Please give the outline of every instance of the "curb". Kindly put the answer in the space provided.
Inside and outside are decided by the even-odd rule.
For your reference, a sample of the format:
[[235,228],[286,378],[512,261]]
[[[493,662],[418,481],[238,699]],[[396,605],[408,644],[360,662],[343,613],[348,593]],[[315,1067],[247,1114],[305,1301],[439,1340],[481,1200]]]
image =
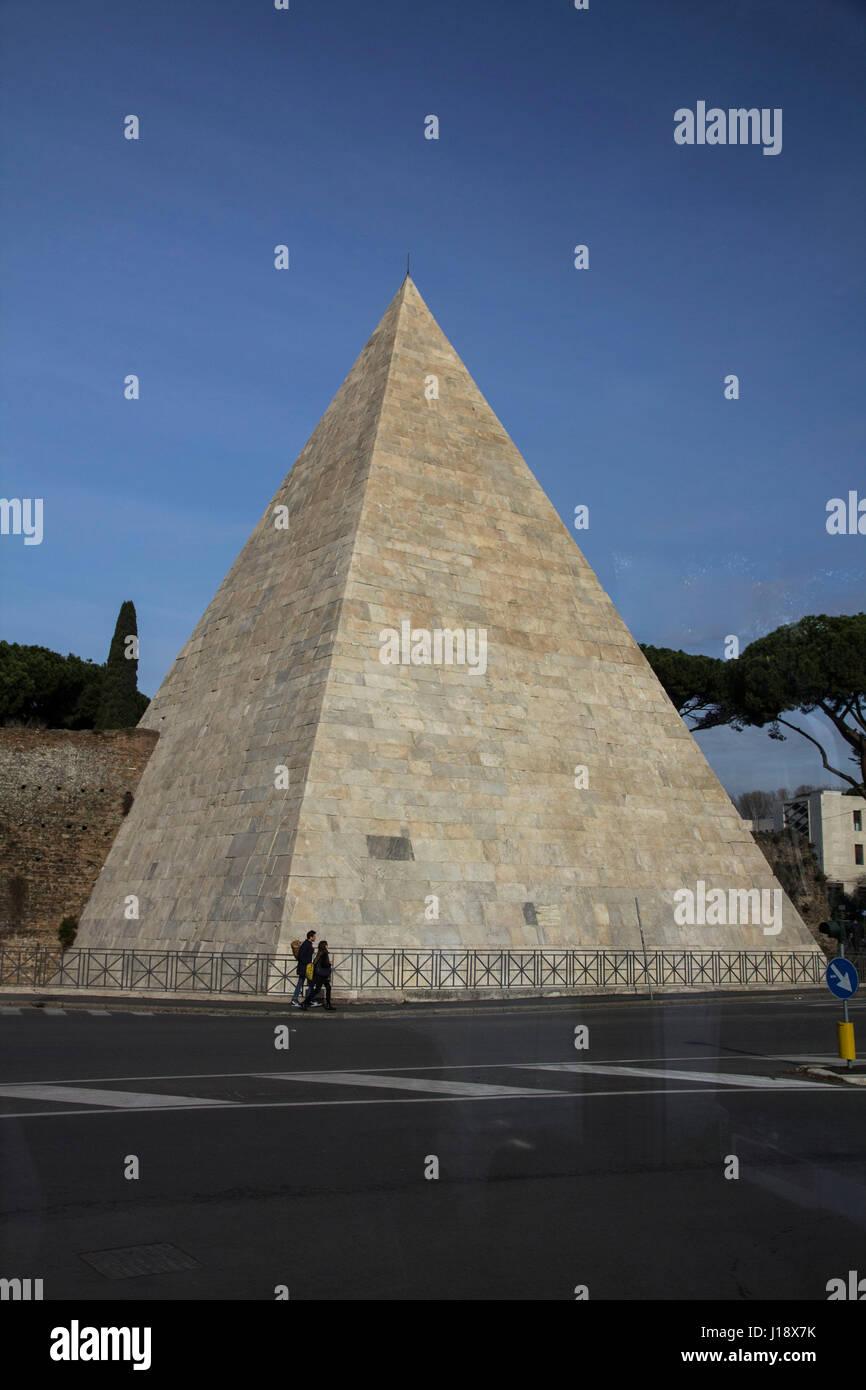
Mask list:
[[[381,1000],[375,1001],[337,1000],[335,1015],[346,1018],[462,1017],[501,1013],[569,1012],[597,1005],[683,1006],[723,1001],[734,1004],[755,1000],[789,1004],[812,998],[815,986],[780,994],[779,990],[733,992],[729,990],[683,994],[667,994],[650,999],[649,994],[600,993],[568,995],[543,995],[481,1000]],[[13,986],[1,986],[0,1004],[36,1008],[61,1005],[73,1011],[98,1005],[119,1012],[138,1012],[145,1008],[155,1013],[215,1016],[243,1016],[294,1015],[290,997],[268,998],[254,995],[245,997],[169,995],[137,993],[22,990]]]

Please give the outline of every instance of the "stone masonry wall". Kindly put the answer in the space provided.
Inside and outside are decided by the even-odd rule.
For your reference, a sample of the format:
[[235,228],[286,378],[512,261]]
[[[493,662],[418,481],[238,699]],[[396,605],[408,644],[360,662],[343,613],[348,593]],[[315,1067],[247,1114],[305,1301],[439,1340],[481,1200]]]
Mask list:
[[143,771],[159,736],[154,730],[134,729],[100,732],[9,728],[0,728],[0,942],[32,940],[47,945],[57,945],[57,928],[65,915],[80,916],[134,795]]
[[[546,949],[786,950],[817,948],[728,797],[567,528],[408,277],[155,695],[143,721],[161,737],[82,918],[77,946],[285,953],[311,927],[334,947]],[[467,670],[465,660],[382,661],[383,630],[402,631],[486,634],[485,669]],[[702,906],[689,924],[678,920],[676,893],[720,892],[733,920],[705,925]],[[764,890],[782,920],[762,922],[753,912]],[[124,896],[139,899],[139,918],[124,917]]]

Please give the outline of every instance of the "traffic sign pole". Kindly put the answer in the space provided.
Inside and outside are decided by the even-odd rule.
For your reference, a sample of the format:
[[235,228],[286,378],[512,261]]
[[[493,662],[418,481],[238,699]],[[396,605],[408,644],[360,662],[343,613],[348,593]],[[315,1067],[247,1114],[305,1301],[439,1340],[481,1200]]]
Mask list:
[[[849,1022],[847,997],[843,1001],[843,1024],[837,1024],[838,1042],[838,1050],[840,1058],[846,1061],[848,1070],[852,1069],[855,1056],[854,1035],[853,1025]],[[845,943],[843,938],[839,940],[839,954],[844,960],[845,956]]]
[[848,1019],[848,1001],[858,989],[860,981],[854,963],[846,959],[845,944],[846,924],[840,920],[822,925],[839,943],[839,955],[830,961],[826,970],[825,979],[830,992],[843,1003],[843,1021],[837,1023],[838,1054],[847,1064],[847,1069],[851,1070],[856,1056],[853,1024]]

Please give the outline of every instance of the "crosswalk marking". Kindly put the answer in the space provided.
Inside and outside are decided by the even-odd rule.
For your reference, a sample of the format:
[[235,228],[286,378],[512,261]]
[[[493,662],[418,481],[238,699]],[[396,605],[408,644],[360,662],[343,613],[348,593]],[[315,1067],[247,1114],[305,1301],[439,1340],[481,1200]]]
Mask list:
[[599,1063],[586,1063],[562,1062],[541,1064],[523,1064],[527,1069],[558,1072],[586,1074],[601,1078],[610,1075],[668,1079],[764,1089],[815,1089],[816,1082],[806,1080],[764,1077],[737,1073],[707,1072],[702,1071],[622,1066]]
[[341,1071],[332,1072],[286,1073],[276,1075],[272,1073],[256,1074],[271,1080],[297,1081],[303,1082],[427,1092],[434,1094],[470,1097],[509,1097],[544,1094],[553,1095],[562,1093],[555,1091],[540,1091],[536,1088],[469,1082]]
[[234,1102],[184,1096],[96,1089],[61,1085],[17,1084],[13,1085],[0,1085],[0,1096],[15,1099],[39,1100],[122,1109],[152,1109],[170,1106],[181,1107],[230,1105]]
[[[662,1095],[703,1095],[747,1089],[783,1094],[802,1089],[823,1090],[838,1096],[854,1089],[815,1080],[629,1063],[624,1062],[475,1063],[477,1072],[501,1076],[511,1070],[513,1082],[528,1070],[536,1073],[532,1085],[504,1084],[497,1081],[459,1080],[454,1076],[474,1064],[427,1066],[394,1068],[394,1073],[371,1070],[273,1071],[258,1073],[212,1073],[193,1075],[81,1078],[0,1084],[0,1099],[60,1107],[42,1110],[10,1107],[0,1120],[57,1115],[103,1115],[137,1111],[150,1114],[190,1108],[259,1108],[351,1106],[362,1104],[424,1104],[542,1099],[589,1103],[595,1100]],[[232,1100],[179,1094],[155,1094],[149,1091],[108,1089],[126,1081],[137,1088],[171,1080],[197,1091],[199,1078],[211,1081],[299,1082],[296,1092],[278,1086],[285,1100],[262,1095],[260,1084],[247,1099],[235,1084]],[[343,1096],[333,1099],[333,1087],[346,1088]],[[639,1080],[639,1087],[628,1086],[628,1080]],[[547,1081],[557,1089],[545,1089]]]

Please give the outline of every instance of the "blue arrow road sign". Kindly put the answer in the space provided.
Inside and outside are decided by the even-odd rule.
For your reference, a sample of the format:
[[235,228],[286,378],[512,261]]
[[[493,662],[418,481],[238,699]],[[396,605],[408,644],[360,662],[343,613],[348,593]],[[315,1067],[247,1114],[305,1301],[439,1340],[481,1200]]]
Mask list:
[[825,977],[828,987],[833,995],[841,999],[848,999],[855,993],[859,985],[859,979],[856,968],[850,959],[839,957],[830,962],[827,968]]

